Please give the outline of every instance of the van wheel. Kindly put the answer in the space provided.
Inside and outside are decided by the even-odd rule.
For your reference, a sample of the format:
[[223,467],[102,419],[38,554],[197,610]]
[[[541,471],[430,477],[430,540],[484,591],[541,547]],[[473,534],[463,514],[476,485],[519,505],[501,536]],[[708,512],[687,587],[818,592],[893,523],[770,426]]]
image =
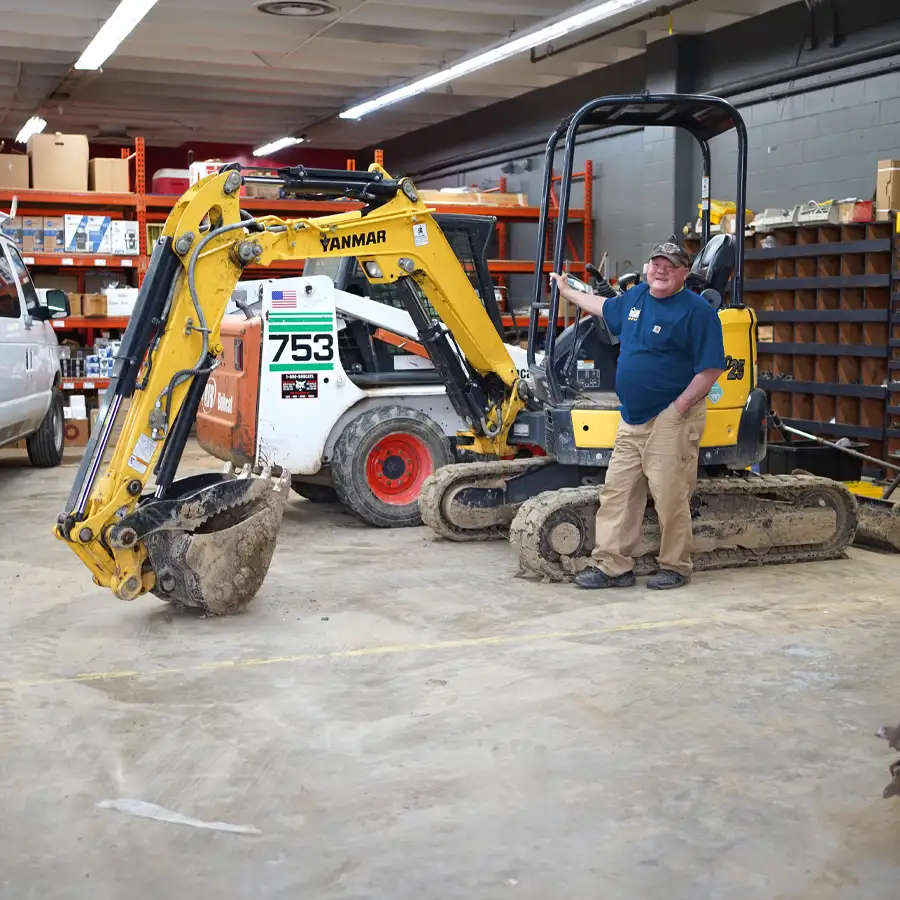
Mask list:
[[306,482],[299,480],[292,480],[291,484],[293,489],[297,494],[313,503],[339,503],[339,498],[334,488],[328,485]]
[[52,390],[50,407],[44,419],[39,427],[26,441],[27,450],[30,462],[36,467],[54,467],[59,465],[62,459],[64,446],[64,422],[63,401],[61,392],[55,386]]
[[354,515],[374,526],[387,528],[421,525],[418,497],[424,480],[439,468],[453,462],[450,442],[433,420],[419,410],[398,406],[388,406],[363,412],[346,427],[336,442],[331,465],[332,480],[340,500]]

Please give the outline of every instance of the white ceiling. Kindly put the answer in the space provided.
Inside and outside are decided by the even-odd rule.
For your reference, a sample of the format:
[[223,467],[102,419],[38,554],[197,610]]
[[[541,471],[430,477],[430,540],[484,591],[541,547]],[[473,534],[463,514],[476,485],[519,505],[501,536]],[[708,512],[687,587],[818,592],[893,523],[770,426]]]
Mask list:
[[[353,122],[338,119],[336,114],[353,104],[499,42],[508,36],[585,4],[563,0],[334,0],[335,14],[313,18],[275,17],[256,10],[257,0],[161,0],[107,62],[101,73],[75,72],[71,67],[118,2],[113,0],[0,0],[0,133],[13,137],[28,118],[40,111],[51,130],[85,133],[92,137],[144,136],[151,145],[178,145],[191,140],[257,144],[287,134],[306,131],[315,146],[355,149],[626,59],[670,33],[668,17],[656,18],[534,64],[525,54]],[[786,4],[793,0],[697,0],[671,14],[675,33],[711,31]],[[633,19],[642,9],[562,39],[563,44]],[[655,0],[646,4],[647,12],[662,5]]]

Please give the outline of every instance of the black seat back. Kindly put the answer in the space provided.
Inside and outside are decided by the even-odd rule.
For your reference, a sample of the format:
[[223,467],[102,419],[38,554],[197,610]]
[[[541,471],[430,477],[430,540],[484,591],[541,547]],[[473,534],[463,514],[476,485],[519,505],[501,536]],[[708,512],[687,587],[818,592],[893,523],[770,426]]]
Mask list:
[[733,272],[735,260],[735,247],[734,236],[727,234],[720,234],[712,237],[697,255],[692,265],[687,285],[690,289],[700,291],[709,287],[723,297]]

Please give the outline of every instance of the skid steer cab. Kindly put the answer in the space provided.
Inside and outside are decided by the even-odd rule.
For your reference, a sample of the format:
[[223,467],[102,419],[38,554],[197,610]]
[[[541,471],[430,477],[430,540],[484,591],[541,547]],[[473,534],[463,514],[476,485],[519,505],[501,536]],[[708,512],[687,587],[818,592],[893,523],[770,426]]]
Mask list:
[[[375,527],[401,527],[422,524],[417,498],[425,478],[439,467],[459,459],[455,438],[467,425],[455,410],[394,284],[370,285],[354,257],[341,260],[309,259],[304,267],[310,276],[240,282],[221,328],[222,350],[218,367],[208,382],[197,416],[197,442],[209,453],[238,467],[280,466],[292,472],[292,489],[311,502],[340,503],[357,517]],[[501,321],[493,293],[483,297],[492,329]],[[526,369],[526,350],[512,343],[507,348],[521,371]],[[523,444],[518,451],[523,455],[541,451]],[[296,373],[279,367],[296,363]]]

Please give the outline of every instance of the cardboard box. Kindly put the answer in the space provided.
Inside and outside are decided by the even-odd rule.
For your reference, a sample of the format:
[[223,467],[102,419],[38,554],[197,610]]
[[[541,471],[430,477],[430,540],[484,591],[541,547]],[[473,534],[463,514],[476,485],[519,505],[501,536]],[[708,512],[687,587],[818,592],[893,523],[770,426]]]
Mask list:
[[111,254],[110,216],[78,215],[65,215],[65,252],[74,253]]
[[0,154],[0,189],[28,189],[30,185],[29,160],[28,155],[10,154]]
[[75,317],[82,317],[82,309],[81,294],[77,293],[72,293],[68,293],[68,297],[70,308],[70,316]]
[[49,289],[53,288],[65,291],[67,293],[75,293],[79,292],[78,276],[69,274],[59,274],[48,272],[42,272],[35,278],[36,286]]
[[89,161],[88,176],[88,186],[91,191],[106,193],[126,193],[130,192],[129,165],[127,160],[111,158],[98,158]]
[[111,252],[115,255],[137,255],[139,251],[139,238],[138,223],[134,221],[115,220],[111,222]]
[[27,146],[31,164],[31,186],[35,189],[57,191],[88,191],[88,164],[89,150],[87,137],[83,135],[57,134],[37,134],[29,138]]
[[887,221],[891,210],[900,209],[900,160],[892,159],[878,161],[875,204],[876,221]]
[[134,309],[138,294],[138,289],[134,288],[110,288],[105,291],[107,311],[107,316],[130,316]]
[[43,248],[43,252],[48,253],[63,253],[65,250],[65,221],[64,217],[52,217],[44,216],[42,222]]
[[245,187],[246,197],[251,198],[274,200],[280,199],[281,184],[247,184]]
[[69,418],[64,421],[64,433],[65,445],[77,447],[84,446],[88,443],[89,433],[89,422],[87,418],[77,419]]
[[23,222],[22,217],[17,216],[10,219],[6,219],[0,226],[2,230],[3,235],[15,243],[18,248],[22,249],[23,229]]
[[32,253],[43,252],[43,217],[39,216],[22,216],[23,227],[22,236],[22,251],[27,254]]
[[105,317],[107,314],[107,303],[105,294],[83,294],[80,296],[81,302],[81,315],[85,317]]

